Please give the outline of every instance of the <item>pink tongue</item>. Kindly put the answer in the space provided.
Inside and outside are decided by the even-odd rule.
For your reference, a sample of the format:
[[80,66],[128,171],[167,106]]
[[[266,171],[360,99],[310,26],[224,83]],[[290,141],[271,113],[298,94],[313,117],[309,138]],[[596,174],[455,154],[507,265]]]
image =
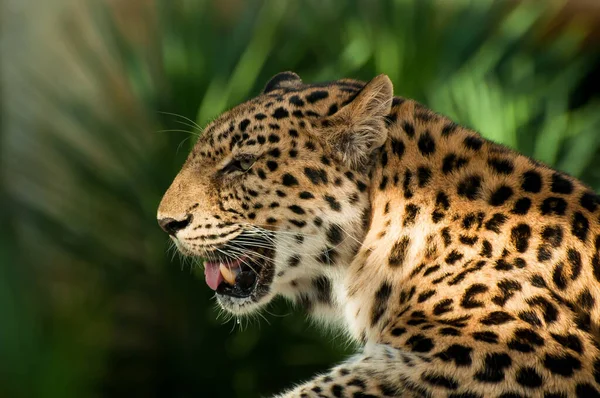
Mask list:
[[220,284],[223,280],[223,276],[222,276],[220,271],[218,262],[205,262],[204,267],[205,265],[205,276],[207,285],[213,290],[216,290]]

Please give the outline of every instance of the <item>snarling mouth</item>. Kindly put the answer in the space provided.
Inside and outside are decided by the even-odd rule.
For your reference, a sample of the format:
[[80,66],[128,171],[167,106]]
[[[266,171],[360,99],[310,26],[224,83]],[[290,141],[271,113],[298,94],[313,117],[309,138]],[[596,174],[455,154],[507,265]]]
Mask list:
[[243,233],[209,253],[205,264],[205,276],[207,285],[219,295],[229,296],[236,298],[245,298],[250,297],[257,298],[266,292],[273,277],[274,269],[272,262],[274,252],[271,241],[266,237],[256,236]]

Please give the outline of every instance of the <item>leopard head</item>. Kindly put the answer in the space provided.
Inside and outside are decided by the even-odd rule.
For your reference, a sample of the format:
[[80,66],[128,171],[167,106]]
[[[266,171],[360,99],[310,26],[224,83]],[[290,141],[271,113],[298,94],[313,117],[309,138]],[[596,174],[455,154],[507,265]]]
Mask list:
[[329,284],[351,262],[364,237],[370,217],[369,178],[375,154],[387,139],[385,116],[390,112],[393,95],[392,84],[387,76],[381,75],[366,83],[347,79],[321,84],[305,84],[293,72],[283,72],[273,77],[260,95],[226,112],[208,125],[164,196],[158,208],[158,222],[183,254],[204,259],[206,281],[223,308],[237,314],[248,313],[267,303],[278,294],[298,301],[313,294],[318,301],[323,284]]

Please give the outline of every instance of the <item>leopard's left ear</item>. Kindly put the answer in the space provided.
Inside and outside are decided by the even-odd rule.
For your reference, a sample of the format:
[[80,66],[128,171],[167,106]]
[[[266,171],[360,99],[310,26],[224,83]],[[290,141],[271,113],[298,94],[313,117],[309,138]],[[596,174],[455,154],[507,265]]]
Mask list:
[[393,99],[393,86],[388,76],[382,74],[369,81],[353,100],[332,116],[329,122],[325,137],[333,148],[334,152],[341,153],[341,158],[351,169],[360,170],[365,166],[374,150],[382,146],[387,139],[387,132],[385,124],[385,117],[390,113]]
[[296,86],[302,84],[301,78],[295,73],[290,71],[281,72],[273,76],[267,83],[263,91],[263,95],[277,89]]

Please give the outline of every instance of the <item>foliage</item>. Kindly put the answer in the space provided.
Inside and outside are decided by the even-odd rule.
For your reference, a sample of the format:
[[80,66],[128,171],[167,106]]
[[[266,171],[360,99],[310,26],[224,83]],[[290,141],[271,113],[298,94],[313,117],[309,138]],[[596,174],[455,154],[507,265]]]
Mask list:
[[[199,129],[220,112],[258,93],[269,77],[283,70],[294,70],[307,82],[347,77],[367,79],[384,72],[393,79],[396,94],[418,100],[493,139],[584,179],[598,191],[600,185],[598,97],[587,85],[598,55],[581,45],[585,31],[581,24],[542,35],[555,9],[526,2],[520,6],[492,0],[409,0],[361,1],[307,0],[302,2],[222,0],[172,0],[109,2],[53,0],[67,3],[67,12],[46,18],[50,33],[19,20],[12,21],[3,55],[5,97],[2,145],[2,225],[0,244],[0,312],[3,316],[0,338],[0,396],[30,397],[97,396],[260,396],[277,391],[326,368],[353,351],[334,333],[320,333],[284,303],[278,302],[261,318],[230,322],[215,309],[201,271],[168,252],[167,240],[155,224],[155,211],[160,197],[181,165]],[[25,16],[37,21],[49,8],[26,9]],[[24,37],[32,37],[31,46],[23,46]]]

